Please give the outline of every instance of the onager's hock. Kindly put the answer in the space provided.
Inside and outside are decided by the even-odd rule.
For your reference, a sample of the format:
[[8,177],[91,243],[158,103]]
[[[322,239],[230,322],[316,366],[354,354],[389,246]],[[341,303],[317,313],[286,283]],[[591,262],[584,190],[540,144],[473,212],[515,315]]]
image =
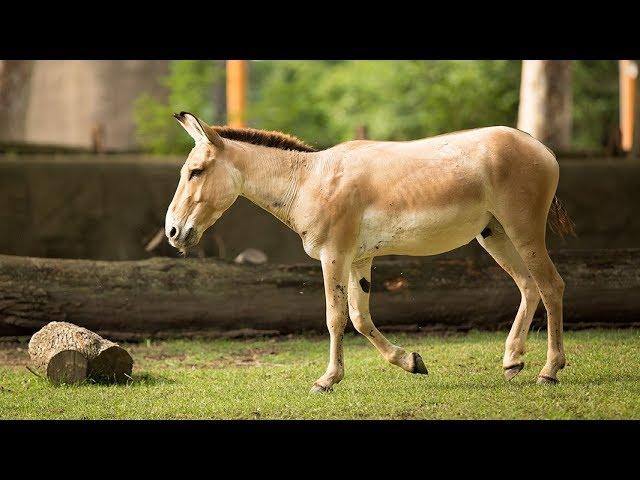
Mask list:
[[349,317],[358,331],[369,339],[385,359],[411,373],[428,373],[420,354],[406,351],[387,340],[374,325],[369,310],[372,258],[383,255],[434,255],[458,248],[475,238],[516,282],[523,298],[506,342],[503,365],[508,381],[522,370],[527,334],[538,303],[542,298],[548,318],[548,347],[546,364],[538,376],[538,383],[557,383],[557,372],[565,366],[562,336],[562,303],[564,283],[548,255],[545,242],[547,218],[557,233],[573,233],[573,224],[555,195],[560,169],[553,153],[530,135],[509,127],[488,127],[407,142],[349,141],[319,152],[294,137],[276,132],[210,126],[188,112],[173,115],[196,142],[181,170],[179,185],[166,214],[166,235],[173,246],[184,252],[198,243],[203,233],[242,195],[269,212],[300,235],[306,253],[322,263],[326,303],[326,320],[330,335],[330,352],[327,370],[313,385],[312,392],[327,392],[344,377],[343,334]]

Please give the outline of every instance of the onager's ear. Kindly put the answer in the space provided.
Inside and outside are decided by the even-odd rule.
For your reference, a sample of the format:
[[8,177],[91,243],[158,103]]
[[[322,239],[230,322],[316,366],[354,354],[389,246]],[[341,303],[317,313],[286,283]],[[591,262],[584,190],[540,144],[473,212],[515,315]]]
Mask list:
[[191,136],[196,143],[203,142],[208,142],[220,149],[224,149],[224,144],[222,139],[215,131],[215,130],[194,115],[188,112],[181,112],[173,115]]

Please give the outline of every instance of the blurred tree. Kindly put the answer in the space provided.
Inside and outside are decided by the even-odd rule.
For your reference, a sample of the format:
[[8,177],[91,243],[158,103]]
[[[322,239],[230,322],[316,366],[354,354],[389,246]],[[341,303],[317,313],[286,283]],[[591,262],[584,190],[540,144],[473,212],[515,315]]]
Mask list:
[[167,102],[161,102],[149,95],[144,95],[137,99],[134,109],[137,139],[144,150],[157,154],[186,152],[193,146],[190,138],[186,136],[181,128],[176,128],[176,123],[172,118],[173,112],[188,111],[196,113],[204,119],[216,123],[224,123],[224,112],[218,102],[215,94],[216,90],[213,86],[219,82],[224,82],[224,69],[221,62],[196,60],[182,60],[171,62],[169,75],[161,80],[162,84],[168,88],[169,92]]
[[[384,140],[414,139],[462,129],[494,125],[516,126],[519,97],[521,61],[458,60],[454,61],[255,61],[250,63],[248,124],[254,127],[279,130],[297,135],[320,149],[354,138],[355,129],[365,127],[369,138]],[[170,116],[174,111],[191,110],[210,123],[226,124],[222,107],[214,107],[213,94],[225,80],[221,62],[195,61],[174,61],[169,76],[163,81],[170,91],[169,101],[164,103],[145,97],[139,99],[136,110],[139,141],[146,150],[158,153],[183,153],[191,147],[191,140],[175,127]],[[574,149],[601,149],[612,127],[617,127],[617,65],[615,61],[574,61]]]
[[213,93],[212,91],[215,112],[217,115],[217,122],[226,123],[227,112],[226,107],[226,84],[225,80],[226,60],[215,60],[214,63],[215,69],[217,70],[216,75],[217,80],[213,82]]
[[601,151],[609,142],[611,136],[618,134],[619,124],[618,69],[618,62],[614,60],[575,60],[574,64],[573,83],[573,145],[574,149]]
[[517,127],[533,136],[555,151],[566,151],[571,147],[573,114],[573,63],[569,60],[525,60],[522,64],[522,68],[518,117]]
[[298,135],[313,144],[324,147],[352,138],[356,127],[366,125],[370,139],[397,140],[419,138],[455,130],[497,124],[515,125],[518,98],[519,62],[503,61],[356,61],[318,62],[283,61],[279,62],[262,62],[252,66],[251,84],[254,91],[250,103],[249,116],[258,128],[277,129]]
[[274,129],[299,136],[315,146],[334,144],[335,134],[326,130],[331,128],[332,120],[328,117],[325,106],[326,100],[318,89],[318,84],[338,62],[322,61],[260,61],[251,63],[249,78],[249,102],[248,113],[249,123],[257,128]]

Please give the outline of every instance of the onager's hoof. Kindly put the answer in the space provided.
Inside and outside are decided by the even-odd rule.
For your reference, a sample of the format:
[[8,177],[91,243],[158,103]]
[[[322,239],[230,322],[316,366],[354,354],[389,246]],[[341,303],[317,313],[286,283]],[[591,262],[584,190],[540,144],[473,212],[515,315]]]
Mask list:
[[504,367],[504,372],[503,372],[506,380],[509,381],[515,377],[524,367],[524,362],[520,362],[520,363],[513,365],[509,367]]
[[417,374],[422,374],[427,375],[428,373],[427,367],[425,365],[421,357],[418,353],[414,352],[412,354],[414,363],[413,366],[412,373]]
[[543,375],[539,375],[536,383],[540,385],[554,385],[558,383],[559,383],[557,379]]
[[314,383],[310,391],[311,394],[318,394],[329,393],[333,391],[332,387],[325,387],[319,384],[315,383]]

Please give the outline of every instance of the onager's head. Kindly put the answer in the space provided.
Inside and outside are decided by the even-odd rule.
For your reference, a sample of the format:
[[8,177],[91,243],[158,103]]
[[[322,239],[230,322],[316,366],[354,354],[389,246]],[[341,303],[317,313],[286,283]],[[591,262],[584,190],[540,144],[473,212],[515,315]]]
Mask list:
[[195,140],[195,144],[180,172],[180,178],[176,192],[167,212],[165,222],[165,232],[170,244],[184,253],[197,244],[205,230],[214,224],[217,219],[232,205],[241,192],[241,182],[239,172],[228,159],[225,150],[225,145],[221,137],[211,127],[188,112],[173,115],[185,129]]

